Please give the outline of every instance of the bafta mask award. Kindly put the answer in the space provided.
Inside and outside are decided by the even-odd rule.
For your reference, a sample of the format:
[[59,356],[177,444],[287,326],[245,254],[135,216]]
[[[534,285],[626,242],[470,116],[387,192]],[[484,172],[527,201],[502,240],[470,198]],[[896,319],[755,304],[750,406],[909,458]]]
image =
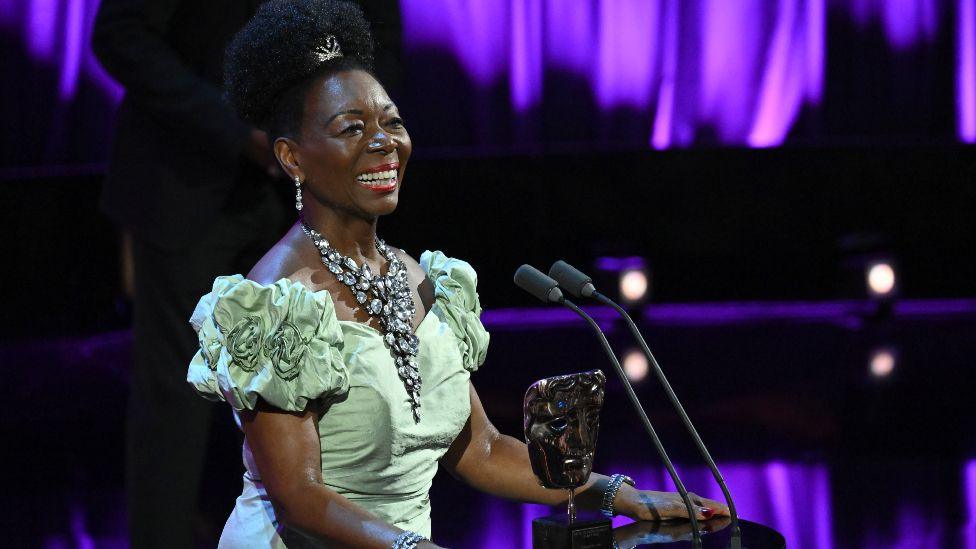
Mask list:
[[599,369],[585,372],[545,378],[532,384],[526,393],[524,401],[524,435],[528,446],[531,465],[542,486],[547,488],[568,490],[567,515],[556,515],[534,519],[533,524],[533,546],[537,549],[560,549],[607,548],[612,537],[609,519],[597,514],[578,516],[575,503],[575,490],[587,482],[592,469],[599,429],[599,415],[603,404],[605,376]]

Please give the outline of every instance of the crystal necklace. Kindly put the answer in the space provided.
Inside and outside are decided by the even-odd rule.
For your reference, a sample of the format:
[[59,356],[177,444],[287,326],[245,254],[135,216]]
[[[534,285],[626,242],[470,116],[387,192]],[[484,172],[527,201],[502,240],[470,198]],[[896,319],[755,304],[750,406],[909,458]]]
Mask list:
[[416,310],[408,283],[406,269],[390,247],[377,237],[375,241],[376,248],[389,264],[387,275],[374,274],[365,262],[361,267],[351,258],[343,255],[333,248],[323,236],[302,221],[300,226],[316,247],[326,268],[351,290],[356,300],[368,314],[378,319],[384,335],[383,339],[393,356],[397,371],[408,393],[415,422],[420,421],[420,395],[421,381],[416,357],[419,347],[419,340],[414,334],[410,320],[415,316]]

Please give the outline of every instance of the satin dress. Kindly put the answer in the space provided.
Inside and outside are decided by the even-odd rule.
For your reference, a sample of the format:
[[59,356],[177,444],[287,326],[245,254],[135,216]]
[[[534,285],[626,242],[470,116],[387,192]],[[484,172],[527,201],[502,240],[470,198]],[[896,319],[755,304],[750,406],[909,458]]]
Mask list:
[[[226,401],[237,411],[254,409],[259,397],[272,406],[288,411],[301,411],[313,405],[319,412],[322,479],[326,486],[395,526],[430,536],[430,503],[428,493],[439,462],[470,416],[469,377],[483,362],[490,337],[481,324],[476,273],[468,263],[428,250],[419,262],[435,288],[435,302],[414,333],[419,340],[418,364],[422,381],[420,423],[414,421],[408,396],[380,331],[360,322],[338,320],[328,291],[311,292],[301,284],[284,279],[264,286],[238,275],[217,277],[210,292],[200,300],[190,321],[199,336],[200,348],[189,365],[187,381],[205,398]],[[283,526],[277,519],[245,439],[243,491],[227,521],[218,546],[222,548],[283,548],[321,547],[325,546]]]

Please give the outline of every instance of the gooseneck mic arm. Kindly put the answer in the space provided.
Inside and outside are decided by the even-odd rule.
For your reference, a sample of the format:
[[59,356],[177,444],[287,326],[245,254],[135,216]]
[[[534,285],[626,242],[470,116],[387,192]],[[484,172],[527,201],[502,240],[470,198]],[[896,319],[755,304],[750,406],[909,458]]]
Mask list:
[[700,547],[700,532],[696,516],[696,510],[666,451],[627,378],[625,373],[598,324],[584,311],[563,296],[556,281],[530,265],[523,265],[516,271],[515,278],[516,285],[544,302],[560,304],[572,310],[584,319],[594,331],[623,385],[631,403],[656,449],[685,505],[691,524],[695,547]]
[[564,261],[560,260],[553,264],[550,274],[562,287],[575,296],[590,297],[615,309],[625,321],[629,330],[647,357],[658,379],[696,446],[701,456],[708,466],[721,489],[729,509],[733,532],[739,532],[738,517],[732,497],[726,483],[717,466],[689,417],[669,383],[662,369],[653,355],[648,345],[630,316],[621,306],[596,290],[589,277]]

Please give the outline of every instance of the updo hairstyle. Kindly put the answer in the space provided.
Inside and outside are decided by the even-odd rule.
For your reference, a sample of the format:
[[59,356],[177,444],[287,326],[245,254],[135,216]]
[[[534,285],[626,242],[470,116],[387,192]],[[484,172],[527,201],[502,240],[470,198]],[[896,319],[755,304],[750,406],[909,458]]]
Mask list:
[[[227,47],[224,63],[224,82],[227,98],[242,120],[268,132],[272,140],[280,136],[294,136],[300,131],[306,93],[316,79],[328,73],[358,69],[372,73],[374,45],[368,23],[359,7],[349,2],[338,0],[273,0],[262,4],[252,19],[234,38]],[[333,35],[343,56],[323,61],[322,51],[327,51],[326,40]]]

